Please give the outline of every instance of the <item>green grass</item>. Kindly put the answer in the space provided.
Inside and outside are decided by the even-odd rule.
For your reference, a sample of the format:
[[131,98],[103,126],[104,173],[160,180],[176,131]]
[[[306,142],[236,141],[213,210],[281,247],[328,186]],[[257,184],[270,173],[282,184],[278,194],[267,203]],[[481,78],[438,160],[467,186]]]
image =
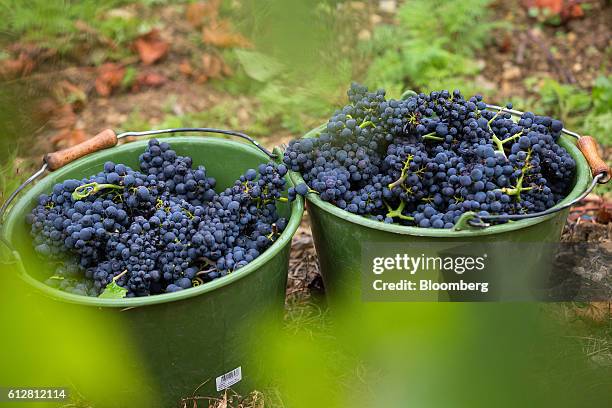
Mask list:
[[563,121],[566,128],[573,130],[583,135],[591,135],[597,138],[600,143],[605,146],[612,146],[612,76],[600,76],[594,83],[590,91],[569,84],[562,84],[551,78],[546,78],[541,81],[537,78],[526,78],[524,87],[534,90],[535,94],[525,99],[514,100],[516,106],[522,110],[530,110],[536,113],[550,115]]
[[37,169],[36,166],[32,160],[18,160],[17,155],[14,151],[10,151],[6,157],[0,162],[0,206],[8,199],[9,195],[13,192]]
[[372,63],[368,70],[366,82],[373,87],[384,87],[392,96],[397,96],[405,89],[424,91],[447,88],[454,89],[458,88],[467,94],[476,92],[477,87],[473,79],[475,75],[481,72],[482,68],[474,59],[475,53],[485,47],[491,39],[495,29],[506,27],[501,23],[495,22],[491,17],[490,0],[468,0],[453,2],[438,0],[408,0],[400,8],[397,15],[399,21],[398,25],[382,25],[375,30],[373,40],[364,47],[365,53],[371,56]]
[[[104,56],[92,56],[93,60],[112,59],[119,59],[127,55],[129,51],[126,46],[139,35],[149,30],[154,21],[137,15],[106,15],[110,10],[128,4],[151,6],[163,2],[148,0],[141,0],[134,2],[123,0],[102,0],[98,1],[88,0],[79,1],[71,0],[0,0],[0,39],[9,42],[18,41],[34,43],[38,46],[56,49],[62,54],[70,54],[85,44],[91,47],[99,45]],[[89,29],[85,31],[79,28],[77,22],[87,25]],[[111,40],[117,48],[109,47],[105,40]]]

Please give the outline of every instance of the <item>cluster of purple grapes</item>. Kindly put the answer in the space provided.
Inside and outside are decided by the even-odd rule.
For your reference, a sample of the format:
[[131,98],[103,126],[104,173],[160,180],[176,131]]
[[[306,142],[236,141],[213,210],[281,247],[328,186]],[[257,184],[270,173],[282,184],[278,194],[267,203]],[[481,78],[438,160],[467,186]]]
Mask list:
[[216,180],[208,176],[204,166],[193,167],[191,158],[178,155],[167,143],[152,139],[140,159],[140,172],[123,165],[107,162],[100,174],[81,180],[68,180],[54,186],[52,194],[40,196],[38,204],[28,216],[36,252],[50,259],[61,261],[61,265],[47,283],[55,287],[81,295],[98,296],[112,282],[127,290],[127,297],[141,296],[178,291],[216,279],[248,264],[269,247],[286,227],[286,220],[278,216],[276,204],[285,188],[286,165],[261,164],[257,170],[250,169],[235,182],[233,186],[220,193],[214,191]]
[[527,112],[516,121],[505,111],[488,109],[480,95],[465,99],[459,91],[442,91],[415,95],[402,100],[385,99],[385,90],[370,92],[363,85],[353,84],[348,92],[349,104],[335,112],[318,137],[293,140],[285,151],[284,162],[290,169],[301,173],[307,185],[289,194],[319,193],[322,199],[350,212],[385,222],[427,228],[452,228],[463,213],[470,211],[482,216],[532,213],[551,208],[569,192],[575,172],[575,162],[565,149],[557,144],[563,125],[557,120]]

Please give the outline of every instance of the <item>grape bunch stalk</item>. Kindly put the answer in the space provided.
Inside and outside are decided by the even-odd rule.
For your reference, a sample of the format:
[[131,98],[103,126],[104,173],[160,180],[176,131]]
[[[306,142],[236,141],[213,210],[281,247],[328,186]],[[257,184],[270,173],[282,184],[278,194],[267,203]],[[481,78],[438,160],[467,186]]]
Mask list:
[[335,112],[317,137],[292,140],[284,154],[284,162],[290,170],[300,172],[306,184],[290,190],[290,195],[316,193],[321,199],[349,212],[387,223],[426,228],[453,228],[463,213],[473,212],[481,216],[525,214],[543,211],[557,204],[570,191],[575,175],[576,162],[558,142],[563,125],[559,120],[526,112],[517,120],[503,110],[490,110],[480,94],[465,99],[458,90],[451,92],[447,90],[418,94],[402,100],[386,99],[384,90],[370,91],[364,86],[353,83],[348,91],[348,104]]
[[167,143],[152,139],[139,158],[139,171],[122,164],[107,162],[101,172],[91,177],[80,180],[71,179],[55,185],[51,193],[40,196],[37,205],[27,217],[36,252],[43,257],[58,262],[59,267],[45,283],[62,290],[81,295],[98,296],[111,286],[127,297],[145,296],[179,291],[217,279],[245,266],[269,248],[286,227],[288,221],[277,214],[277,202],[288,200],[280,195],[285,191],[287,166],[270,162],[248,170],[230,187],[219,193],[215,192],[216,180],[210,176],[204,166],[194,166],[191,157],[178,155]]

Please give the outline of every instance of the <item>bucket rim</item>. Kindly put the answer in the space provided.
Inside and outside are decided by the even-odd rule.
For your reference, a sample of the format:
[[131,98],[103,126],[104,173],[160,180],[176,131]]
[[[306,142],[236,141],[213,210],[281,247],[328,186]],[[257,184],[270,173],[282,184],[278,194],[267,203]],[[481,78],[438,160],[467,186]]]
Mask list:
[[[290,203],[290,213],[286,228],[274,243],[259,256],[245,266],[225,276],[204,284],[181,291],[140,297],[113,299],[108,299],[72,294],[49,286],[30,275],[26,271],[18,251],[12,251],[18,266],[16,271],[21,279],[47,296],[60,301],[87,306],[117,308],[130,308],[155,305],[187,299],[220,289],[230,285],[255,272],[274,257],[290,243],[302,220],[304,209],[304,199],[296,196],[296,200]],[[29,211],[29,203],[43,192],[41,181],[50,176],[47,174],[29,189],[19,198],[8,212],[1,233],[4,238],[12,244],[11,233],[18,227],[19,219],[18,215]],[[195,142],[199,144],[218,145],[229,145],[255,155],[265,162],[271,159],[252,145],[218,137],[176,136],[174,137],[161,137],[157,140],[173,143]],[[93,158],[111,160],[113,154],[120,150],[140,150],[148,143],[147,139],[127,143],[91,154],[81,158],[51,173],[59,180],[72,170]],[[289,186],[293,185],[288,173],[285,177]]]
[[[343,220],[368,228],[395,234],[425,237],[448,238],[457,238],[499,234],[526,228],[554,218],[557,213],[516,221],[512,221],[502,224],[489,226],[485,228],[460,230],[426,228],[411,226],[402,226],[369,219],[363,216],[351,213],[321,199],[318,194],[310,193],[306,197],[308,207],[314,206]],[[567,196],[552,208],[560,206],[579,196],[588,186],[592,179],[589,166],[585,158],[575,144],[575,139],[561,134],[559,144],[564,147],[576,162],[576,180],[574,186]],[[318,137],[319,133],[327,126],[324,124],[307,132],[302,138],[311,138]],[[294,185],[306,182],[299,172],[290,171],[290,177]]]

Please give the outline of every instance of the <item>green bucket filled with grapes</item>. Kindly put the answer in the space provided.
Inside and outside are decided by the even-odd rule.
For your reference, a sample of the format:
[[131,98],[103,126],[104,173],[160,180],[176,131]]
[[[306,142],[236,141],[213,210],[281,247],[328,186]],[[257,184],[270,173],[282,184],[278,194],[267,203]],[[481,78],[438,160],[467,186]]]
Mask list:
[[[426,244],[496,242],[554,242],[559,240],[570,206],[586,196],[596,184],[610,180],[610,169],[598,156],[596,143],[592,137],[582,137],[565,129],[559,120],[514,110],[510,104],[504,107],[487,105],[480,95],[465,99],[459,91],[445,91],[422,94],[407,92],[398,100],[386,98],[384,90],[370,92],[363,86],[353,83],[348,92],[348,104],[335,112],[328,123],[291,142],[284,151],[284,163],[288,166],[295,186],[289,193],[305,197],[328,300],[361,301],[362,255],[365,244],[382,243],[417,248]],[[507,253],[504,259],[507,264],[510,257]],[[530,267],[542,267],[535,262]]]
[[[291,239],[302,219],[303,199],[287,199],[287,167],[278,161],[279,152],[272,153],[243,133],[209,128],[190,128],[117,134],[108,130],[78,146],[46,155],[43,167],[27,181],[3,205],[2,240],[12,259],[15,278],[38,303],[66,305],[66,314],[78,311],[89,319],[107,318],[116,323],[139,356],[132,361],[147,379],[146,388],[105,390],[112,398],[112,407],[135,407],[144,393],[155,396],[145,406],[169,408],[196,396],[210,396],[228,388],[251,391],[263,366],[255,351],[259,345],[257,331],[267,322],[282,322]],[[79,372],[71,378],[57,377],[59,385],[73,384],[76,391],[96,406],[108,406],[91,396],[102,391],[103,383],[93,390],[91,384],[79,384]],[[188,132],[220,133],[222,137],[179,136],[154,139],[158,135]],[[14,201],[21,190],[48,171],[52,171]],[[119,139],[148,137],[116,146]],[[246,139],[250,144],[226,139],[227,135]],[[58,316],[45,316],[45,306],[40,307],[41,318],[53,319]],[[115,369],[122,370],[127,362],[114,362]],[[112,361],[112,350],[117,344],[104,351]]]

